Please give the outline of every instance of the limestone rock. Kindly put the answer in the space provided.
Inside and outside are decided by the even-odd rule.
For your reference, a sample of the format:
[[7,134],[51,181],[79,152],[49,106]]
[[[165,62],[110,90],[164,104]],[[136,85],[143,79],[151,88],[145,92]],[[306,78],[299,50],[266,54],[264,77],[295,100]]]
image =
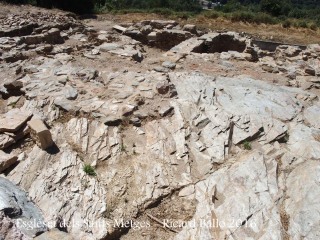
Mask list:
[[74,88],[68,85],[69,86],[65,86],[65,95],[66,99],[71,100],[75,100],[77,98],[78,94],[77,90]]
[[54,143],[52,139],[51,133],[50,131],[43,122],[39,119],[33,119],[28,122],[28,126],[30,127],[30,133],[35,142],[37,143],[40,148],[44,150],[52,146]]
[[6,216],[5,215],[3,212],[0,212],[0,235],[1,239],[8,240],[29,240],[32,238],[28,237],[20,231],[12,220]]
[[190,32],[194,34],[197,34],[196,26],[191,24],[187,24],[183,26],[183,30],[186,31]]
[[309,107],[310,108],[305,109],[304,114],[304,116],[308,123],[309,123],[314,127],[320,129],[320,123],[319,119],[320,117],[319,115],[320,111],[320,107],[319,105],[320,104]]
[[0,121],[0,133],[7,132],[15,132],[19,130],[23,125],[24,124],[31,118],[33,114],[32,113],[23,111],[19,109],[13,109],[1,116]]
[[[274,200],[277,196],[279,190],[277,185],[276,174],[277,165],[275,161],[271,159],[266,159],[258,151],[246,156],[242,156],[227,172],[226,168],[222,168],[211,175],[205,180],[200,182],[195,185],[195,197],[197,201],[197,208],[193,219],[186,223],[186,227],[173,238],[176,239],[196,239],[199,235],[203,239],[225,239],[232,233],[233,238],[245,239],[250,238],[252,233],[257,234],[263,238],[268,239],[282,239],[280,215]],[[230,182],[236,183],[238,184],[229,184]],[[256,194],[257,192],[262,194]]]
[[44,220],[40,211],[28,198],[26,193],[21,190],[11,182],[7,179],[0,177],[0,208],[0,212],[3,212],[12,219],[18,229],[24,234],[29,237],[32,237],[38,234],[47,230],[47,228],[44,224]]
[[176,67],[176,64],[169,61],[164,61],[166,62],[163,62],[162,66],[166,68],[173,69]]
[[17,162],[18,157],[12,154],[7,154],[0,150],[0,173],[2,172]]

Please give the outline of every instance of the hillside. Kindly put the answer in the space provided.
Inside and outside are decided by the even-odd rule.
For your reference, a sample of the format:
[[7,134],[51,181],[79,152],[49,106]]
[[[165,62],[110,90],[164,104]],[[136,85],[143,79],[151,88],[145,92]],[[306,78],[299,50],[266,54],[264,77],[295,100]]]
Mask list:
[[[81,19],[75,14],[56,9],[48,10],[27,5],[0,5],[0,240],[182,240],[196,239],[232,240],[236,239],[317,240],[320,232],[320,190],[319,186],[320,166],[320,46],[316,35],[312,35],[312,45],[286,44],[257,39],[246,33],[222,30],[214,31],[195,24],[199,19],[157,19],[148,14],[102,14],[94,18]],[[285,30],[284,39],[299,40],[297,29],[284,29],[281,25],[261,25],[255,31],[272,32]],[[254,24],[234,23],[218,18],[213,23],[222,25],[254,28]],[[317,33],[307,28],[308,35]]]

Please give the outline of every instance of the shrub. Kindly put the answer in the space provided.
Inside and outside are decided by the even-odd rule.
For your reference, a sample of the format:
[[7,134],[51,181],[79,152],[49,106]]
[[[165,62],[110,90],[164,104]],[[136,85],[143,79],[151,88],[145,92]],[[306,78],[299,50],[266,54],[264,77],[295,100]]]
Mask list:
[[307,22],[305,21],[299,21],[297,25],[299,27],[304,28],[308,28]]
[[246,12],[240,11],[242,12],[236,12],[231,15],[231,21],[237,22],[238,21],[247,22],[251,23],[255,22],[255,18],[254,13],[250,12]]
[[291,8],[291,7],[288,1],[286,0],[261,0],[260,4],[262,12],[263,11],[269,13],[275,16],[286,15],[290,12]]
[[164,8],[153,8],[155,9],[151,9],[150,12],[153,13],[154,13],[165,16],[170,16],[174,14],[174,11],[170,10],[172,9]]
[[85,164],[84,163],[83,170],[87,175],[92,176],[96,176],[96,173],[93,167],[89,164]]
[[258,13],[248,12],[240,11],[242,12],[238,12],[232,13],[231,17],[231,21],[235,21],[233,22],[239,21],[251,23],[255,23],[259,24],[263,23],[268,24],[276,24],[277,22],[276,18],[273,17],[268,14],[264,13]]
[[251,143],[247,141],[246,140],[243,144],[244,149],[247,150],[251,150],[252,148]]
[[219,17],[221,15],[217,12],[212,10],[210,11],[206,11],[203,15],[208,18],[213,19],[215,19]]

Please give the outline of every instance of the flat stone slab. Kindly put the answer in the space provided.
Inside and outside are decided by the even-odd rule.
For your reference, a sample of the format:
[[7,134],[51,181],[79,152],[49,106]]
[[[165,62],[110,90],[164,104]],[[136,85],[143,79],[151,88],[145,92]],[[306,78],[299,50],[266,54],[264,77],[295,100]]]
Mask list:
[[126,30],[127,29],[119,25],[115,25],[114,24],[113,29],[119,32],[125,32]]
[[22,126],[25,123],[31,118],[33,114],[29,112],[23,111],[19,109],[13,109],[1,116],[0,121],[0,133],[7,132],[15,132],[19,130]]
[[17,162],[18,157],[12,154],[8,154],[2,151],[0,151],[0,173],[1,173],[8,168]]

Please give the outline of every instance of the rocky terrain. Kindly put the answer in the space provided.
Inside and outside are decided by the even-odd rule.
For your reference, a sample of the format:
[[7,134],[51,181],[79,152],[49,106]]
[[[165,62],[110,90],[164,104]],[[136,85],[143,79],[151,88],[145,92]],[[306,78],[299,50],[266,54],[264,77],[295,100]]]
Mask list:
[[279,45],[272,50],[258,46],[245,33],[200,31],[193,25],[180,26],[176,21],[148,20],[130,24],[110,21],[78,20],[71,13],[34,9],[5,13],[0,20],[0,239],[96,239],[100,240],[119,239],[169,239],[176,240],[199,239],[253,239],[278,240],[319,239],[320,233],[320,90],[320,45],[297,46]]

